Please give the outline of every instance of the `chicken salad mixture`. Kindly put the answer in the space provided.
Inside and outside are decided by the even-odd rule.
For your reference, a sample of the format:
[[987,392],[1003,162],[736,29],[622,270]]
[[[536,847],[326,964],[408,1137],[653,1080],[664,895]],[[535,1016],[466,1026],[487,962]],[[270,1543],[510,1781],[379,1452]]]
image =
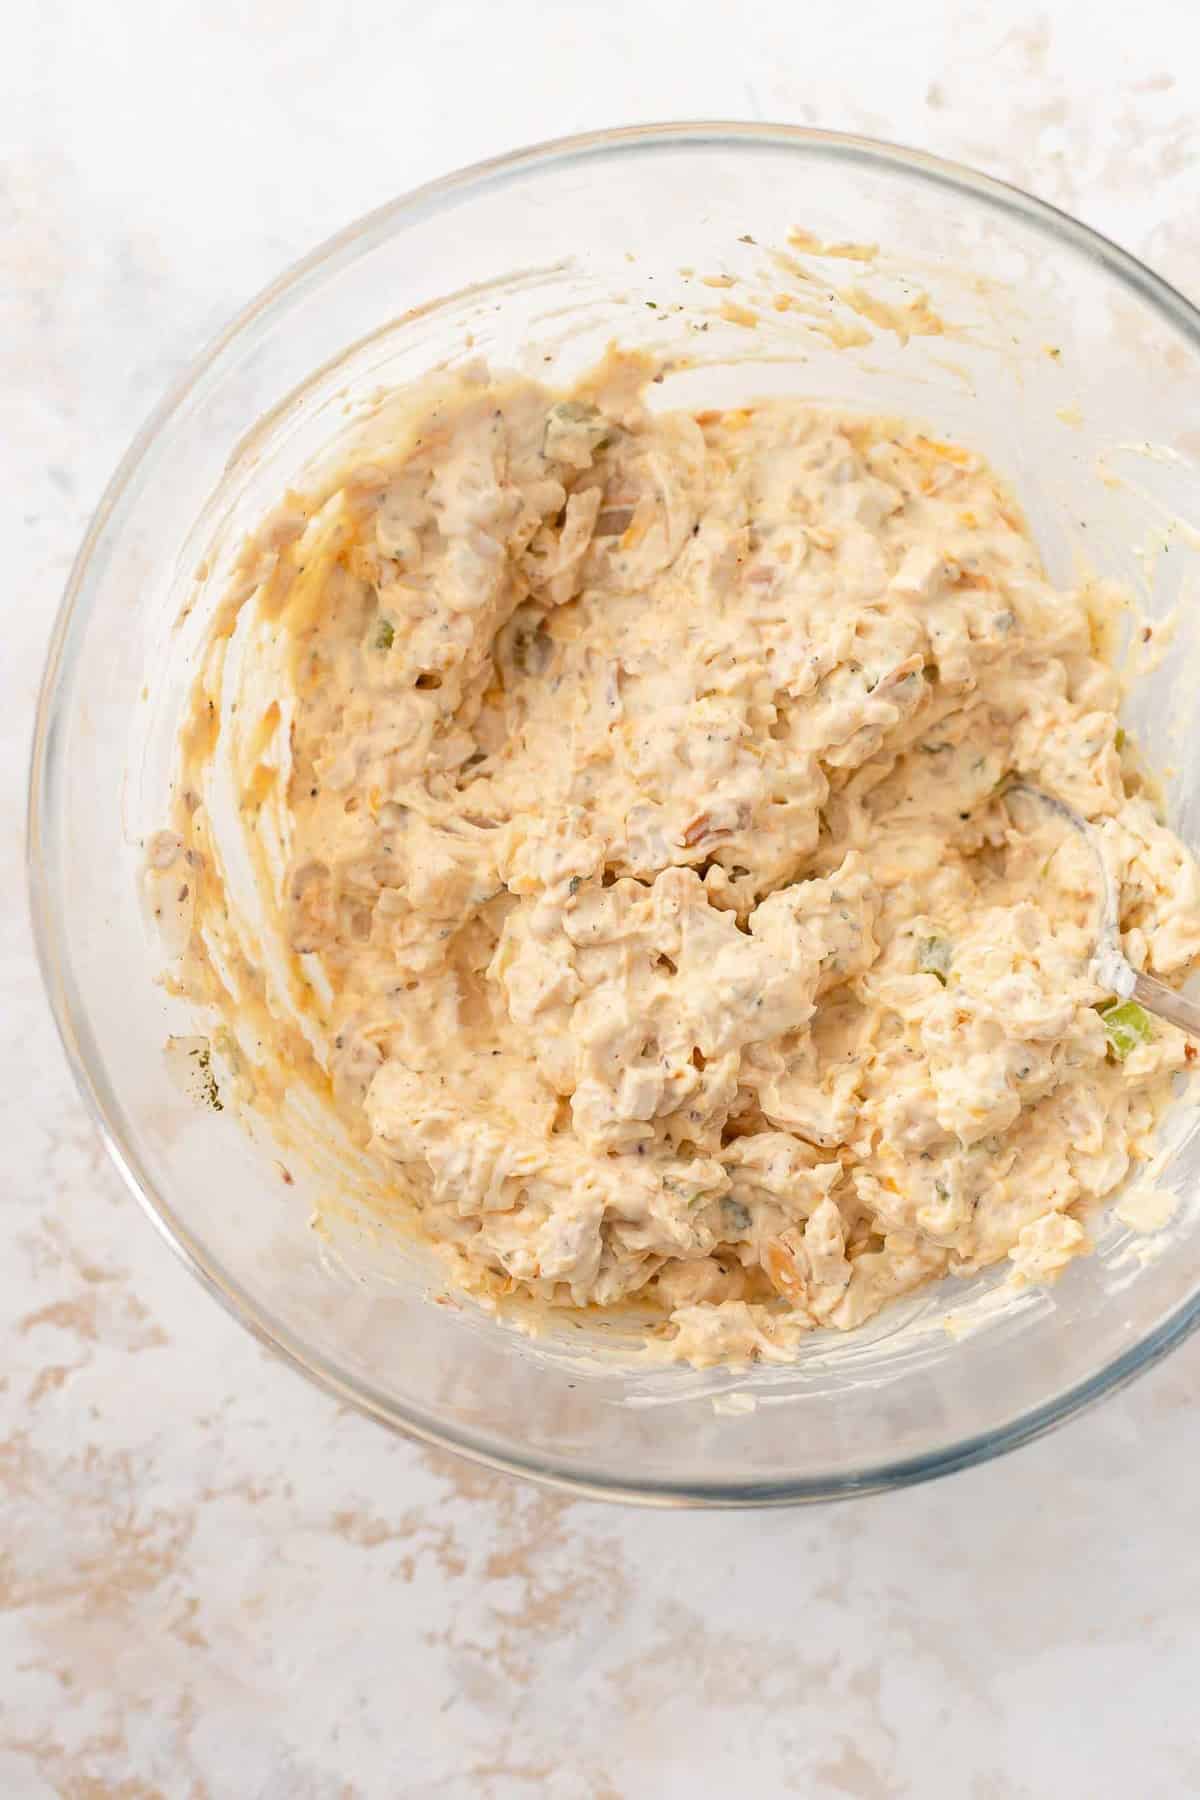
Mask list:
[[[277,868],[278,924],[305,1016],[305,1052],[341,1115],[405,1191],[463,1287],[573,1307],[644,1304],[671,1354],[697,1362],[790,1355],[813,1327],[851,1328],[933,1278],[1006,1260],[1027,1280],[1047,1279],[1090,1245],[1086,1216],[1144,1153],[1188,1048],[1182,1034],[1098,989],[1091,973],[1098,877],[1088,845],[1010,787],[1016,776],[1058,795],[1093,824],[1120,897],[1122,944],[1134,965],[1180,980],[1200,954],[1200,874],[1187,850],[1161,822],[1117,721],[1120,682],[1101,656],[1093,598],[1050,586],[1015,502],[979,456],[908,424],[784,400],[700,415],[649,410],[644,369],[616,357],[568,396],[476,367],[438,385],[393,446],[284,506],[249,549],[240,604],[270,623],[288,690],[268,710],[242,800],[251,821],[273,783],[287,819]],[[221,726],[191,733],[178,832],[156,862],[213,860],[203,786]]]

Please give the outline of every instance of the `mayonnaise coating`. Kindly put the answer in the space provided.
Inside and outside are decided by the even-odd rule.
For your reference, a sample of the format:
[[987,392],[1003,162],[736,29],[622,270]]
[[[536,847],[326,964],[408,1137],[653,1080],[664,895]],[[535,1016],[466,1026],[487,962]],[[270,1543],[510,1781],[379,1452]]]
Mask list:
[[[1190,853],[1158,820],[1117,729],[1118,681],[1096,652],[1089,595],[1051,587],[1013,498],[978,456],[905,423],[785,400],[700,416],[649,411],[620,361],[569,396],[477,369],[438,385],[414,427],[312,496],[293,496],[251,549],[243,598],[286,644],[287,692],[274,703],[287,831],[279,916],[312,1051],[335,1105],[406,1190],[463,1284],[574,1307],[637,1300],[659,1310],[669,1353],[698,1362],[789,1355],[813,1326],[850,1328],[931,1278],[1009,1258],[1022,1279],[1047,1279],[1090,1245],[1084,1215],[1144,1152],[1187,1046],[1167,1024],[1115,1055],[1090,973],[1097,877],[1089,848],[1055,818],[1005,791],[1015,773],[1062,797],[1095,825],[1119,889],[1124,948],[1137,967],[1180,976],[1200,953],[1200,877]],[[205,828],[196,768],[180,845]]]

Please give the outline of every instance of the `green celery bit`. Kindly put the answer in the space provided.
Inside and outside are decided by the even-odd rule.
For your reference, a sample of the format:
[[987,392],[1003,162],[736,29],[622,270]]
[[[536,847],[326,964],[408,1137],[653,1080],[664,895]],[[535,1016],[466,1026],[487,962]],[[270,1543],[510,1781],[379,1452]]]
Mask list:
[[391,648],[394,640],[395,630],[393,623],[386,615],[380,615],[372,635],[371,644],[373,649],[386,651]]
[[947,976],[951,965],[952,951],[950,943],[944,937],[932,936],[919,941],[917,957],[919,970],[933,974],[944,987],[947,982]]
[[1113,1001],[1098,1010],[1103,1023],[1110,1053],[1119,1061],[1123,1061],[1138,1045],[1149,1041],[1153,1035],[1149,1017],[1143,1008],[1133,1000]]

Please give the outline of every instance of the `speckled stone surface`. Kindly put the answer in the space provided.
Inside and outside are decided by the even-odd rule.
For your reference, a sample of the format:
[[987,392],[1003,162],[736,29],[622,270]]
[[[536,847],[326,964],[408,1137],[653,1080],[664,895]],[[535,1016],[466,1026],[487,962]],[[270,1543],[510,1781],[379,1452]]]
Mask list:
[[75,545],[114,462],[167,381],[253,290],[342,223],[427,176],[521,142],[618,121],[708,114],[837,125],[931,147],[1017,181],[1111,233],[1191,294],[1200,294],[1200,27],[1191,0],[1145,0],[1134,9],[935,0],[753,8],[717,0],[380,3],[330,8],[303,1],[17,0],[0,61],[0,432],[4,637],[0,668],[0,1132],[6,1249],[0,1261],[0,1794],[9,1800],[230,1796],[282,1800],[465,1796],[502,1800],[798,1794],[816,1800],[1174,1797],[1200,1791],[1194,1672],[1200,1651],[1198,1340],[1100,1410],[1006,1461],[915,1491],[830,1509],[776,1514],[645,1514],[554,1497],[387,1436],[274,1364],[173,1261],[107,1163],[70,1086],[34,970],[21,877],[26,744],[45,639]]

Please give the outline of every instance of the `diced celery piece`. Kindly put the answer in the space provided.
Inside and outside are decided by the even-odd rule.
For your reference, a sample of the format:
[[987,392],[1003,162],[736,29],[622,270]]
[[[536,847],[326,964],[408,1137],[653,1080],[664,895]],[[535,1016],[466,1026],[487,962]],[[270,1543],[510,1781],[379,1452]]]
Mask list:
[[1150,1018],[1143,1008],[1133,1000],[1113,1001],[1100,1009],[1100,1016],[1103,1023],[1110,1053],[1119,1061],[1123,1061],[1138,1045],[1149,1041],[1152,1036]]

